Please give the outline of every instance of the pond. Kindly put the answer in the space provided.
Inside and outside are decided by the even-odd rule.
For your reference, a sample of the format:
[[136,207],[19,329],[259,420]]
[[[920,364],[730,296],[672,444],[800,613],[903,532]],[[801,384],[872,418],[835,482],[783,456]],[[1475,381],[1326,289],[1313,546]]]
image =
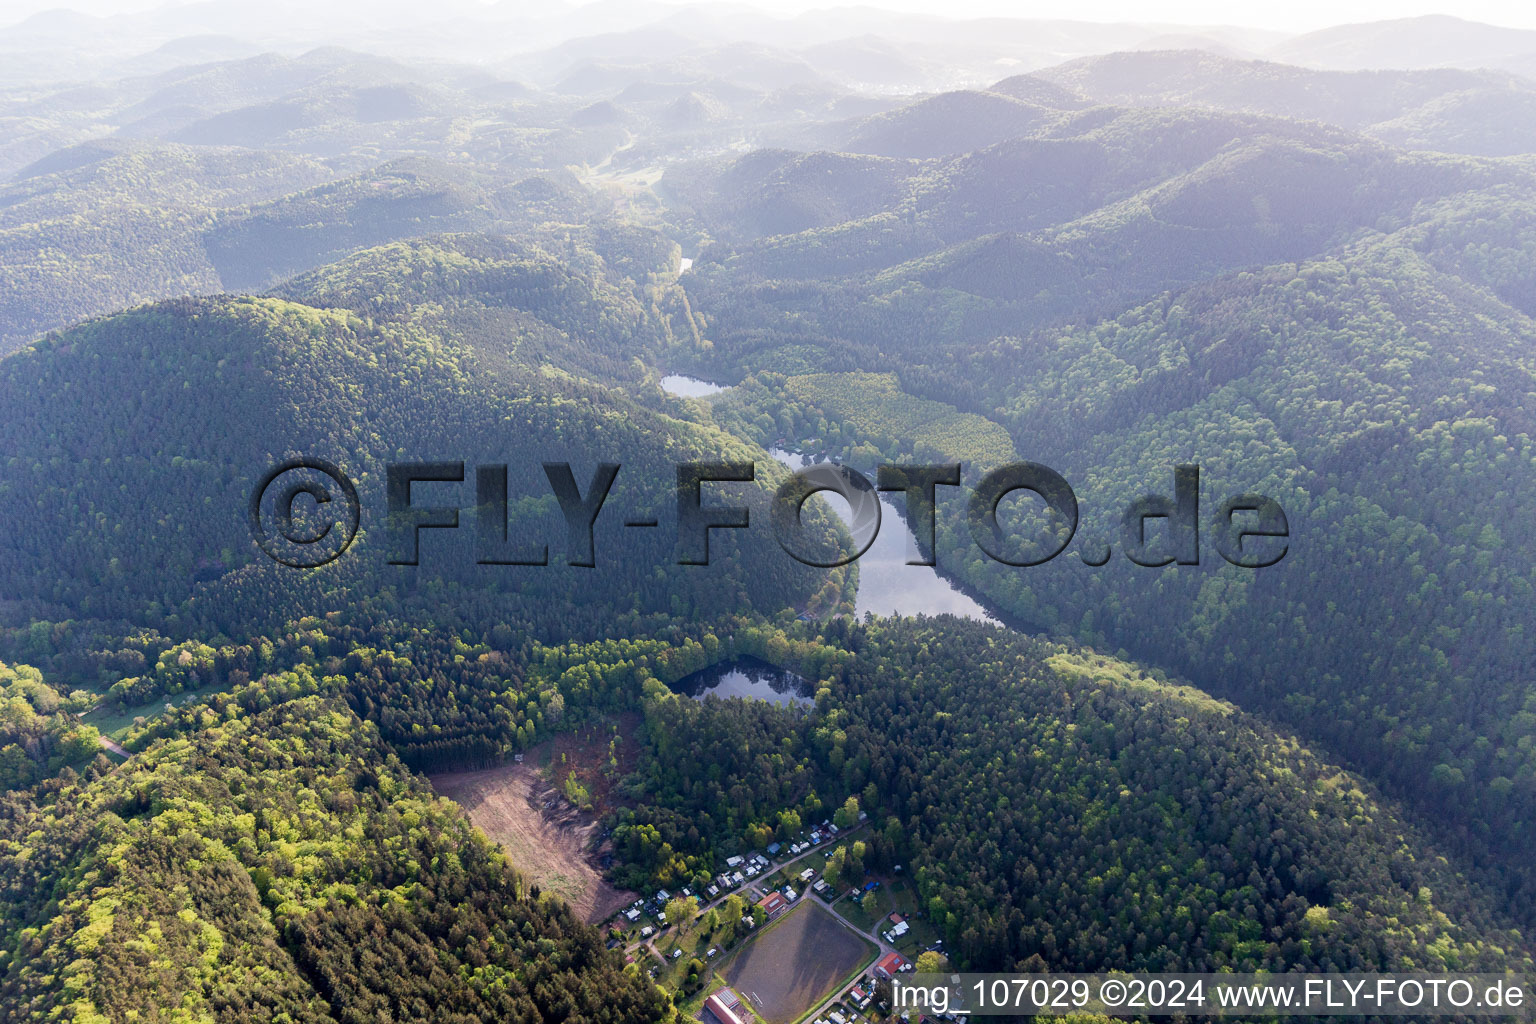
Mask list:
[[725,391],[727,387],[682,374],[671,374],[661,377],[659,384],[663,391],[676,396],[694,398],[707,396]]
[[[855,601],[855,614],[861,618],[868,612],[880,616],[950,614],[992,624],[999,623],[981,604],[952,585],[931,566],[907,564],[909,557],[916,557],[919,551],[916,539],[889,494],[882,492],[880,496],[881,519],[879,532],[872,544],[857,561],[858,583]],[[769,453],[784,465],[798,470],[811,463],[803,455],[774,448]],[[823,491],[821,496],[847,525],[851,519],[851,510],[845,499]]]
[[671,687],[675,692],[701,700],[711,695],[725,699],[736,697],[765,700],[788,706],[807,706],[813,702],[810,684],[798,675],[749,656],[715,665],[685,677]]

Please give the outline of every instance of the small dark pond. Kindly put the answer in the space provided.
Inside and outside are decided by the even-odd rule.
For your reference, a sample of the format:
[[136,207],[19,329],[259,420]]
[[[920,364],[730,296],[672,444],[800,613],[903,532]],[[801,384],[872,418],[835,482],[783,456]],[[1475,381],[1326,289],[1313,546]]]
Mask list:
[[742,657],[731,661],[721,663],[684,677],[671,687],[675,692],[701,700],[710,695],[726,698],[737,697],[765,700],[785,705],[806,706],[814,701],[809,682],[797,674],[776,667],[752,657]]

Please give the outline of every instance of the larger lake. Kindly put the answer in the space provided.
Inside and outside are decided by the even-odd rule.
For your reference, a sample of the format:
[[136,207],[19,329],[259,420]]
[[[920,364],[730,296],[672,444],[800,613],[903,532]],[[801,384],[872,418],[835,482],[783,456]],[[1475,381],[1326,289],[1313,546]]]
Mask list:
[[[855,610],[859,618],[868,612],[878,616],[950,614],[992,624],[999,624],[978,602],[957,589],[929,566],[907,564],[909,557],[917,557],[917,542],[896,505],[883,492],[880,497],[881,523],[879,533],[870,548],[857,560],[858,576]],[[769,451],[774,458],[790,468],[799,469],[810,463],[803,455],[775,448]],[[846,501],[835,495],[824,492],[820,495],[847,524],[851,519],[851,511]]]

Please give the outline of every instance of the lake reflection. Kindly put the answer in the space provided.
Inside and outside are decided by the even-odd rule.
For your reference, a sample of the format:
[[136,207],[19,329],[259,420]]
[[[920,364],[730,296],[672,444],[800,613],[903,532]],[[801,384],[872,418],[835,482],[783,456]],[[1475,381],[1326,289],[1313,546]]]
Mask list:
[[[917,542],[897,507],[885,493],[880,495],[881,521],[879,533],[870,548],[857,560],[858,576],[855,610],[857,617],[872,613],[878,616],[950,614],[992,624],[998,623],[979,603],[953,586],[929,566],[907,564],[908,559],[919,555]],[[803,455],[775,448],[769,453],[784,465],[798,470],[810,463]],[[850,521],[850,509],[845,500],[823,491],[820,495],[847,525]]]
[[808,682],[797,674],[775,667],[753,657],[743,657],[710,667],[685,677],[671,687],[675,692],[701,700],[711,695],[725,699],[735,697],[764,700],[784,705],[803,706],[813,703]]

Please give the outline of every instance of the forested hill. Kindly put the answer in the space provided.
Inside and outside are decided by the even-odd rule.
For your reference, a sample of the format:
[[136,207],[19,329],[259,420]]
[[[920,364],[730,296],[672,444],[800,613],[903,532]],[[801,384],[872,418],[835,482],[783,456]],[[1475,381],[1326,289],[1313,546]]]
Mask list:
[[370,248],[276,286],[272,295],[323,308],[344,308],[400,329],[456,339],[484,366],[548,367],[606,385],[621,384],[651,394],[654,374],[650,364],[667,351],[699,349],[703,343],[675,274],[676,244],[655,230],[615,225],[563,237],[529,238],[488,233],[440,235]]
[[[703,299],[714,301],[710,283],[729,280],[734,312],[754,301],[760,287],[787,280],[811,282],[824,293],[845,293],[831,309],[807,311],[803,332],[834,331],[857,342],[880,334],[898,345],[960,347],[986,340],[989,332],[1014,331],[1109,310],[1181,283],[1334,249],[1361,235],[1410,223],[1419,205],[1499,187],[1529,188],[1532,171],[1523,163],[1400,152],[1343,130],[1285,119],[1191,109],[1098,108],[1068,113],[1046,128],[942,159],[902,162],[820,154],[754,154],[733,162],[706,161],[672,170],[658,187],[726,243],[704,249],[687,284]],[[849,332],[842,318],[867,295],[866,332]],[[916,134],[949,128],[926,120],[911,127]],[[754,314],[772,318],[771,303]]]
[[[177,634],[245,636],[305,615],[414,602],[476,622],[492,615],[561,637],[606,634],[628,619],[757,607],[769,613],[804,605],[819,593],[835,606],[842,576],[803,566],[780,551],[767,530],[732,531],[713,540],[709,567],[681,566],[673,528],[678,463],[761,460],[765,474],[754,484],[733,485],[763,523],[775,468],[764,453],[718,430],[645,408],[592,380],[604,352],[621,368],[635,357],[659,322],[634,303],[547,260],[501,264],[494,304],[501,319],[472,338],[419,324],[276,299],[224,298],[175,301],[109,317],[44,340],[0,363],[0,456],[11,466],[0,500],[4,515],[43,517],[54,526],[5,544],[0,569],[8,590],[52,617],[124,617]],[[331,460],[355,481],[361,501],[361,531],[351,550],[312,573],[275,563],[253,545],[245,508],[263,475],[292,454]],[[446,459],[466,463],[464,483],[417,485],[417,501],[462,509],[460,529],[423,532],[419,567],[384,564],[398,556],[385,515],[385,464]],[[569,461],[583,494],[598,462],[622,465],[595,531],[595,568],[579,568],[542,463]],[[476,465],[508,465],[509,554],[527,559],[547,544],[549,565],[478,565]],[[579,377],[544,357],[591,351],[589,377]],[[624,530],[623,521],[647,513],[665,523],[648,531]],[[519,273],[528,288],[509,287]]]
[[896,100],[855,97],[824,84],[796,94],[723,82],[678,84],[626,78],[607,95],[588,95],[574,79],[567,91],[539,90],[467,65],[414,66],[375,55],[326,46],[296,57],[272,53],[192,65],[103,83],[50,85],[0,92],[0,308],[0,352],[12,351],[44,332],[143,301],[226,291],[259,291],[363,248],[450,231],[494,231],[525,236],[626,222],[628,205],[587,186],[598,167],[609,172],[730,144],[751,124],[754,131],[886,108]]
[[427,158],[404,158],[338,177],[334,167],[305,155],[222,148],[138,144],[87,145],[43,162],[0,187],[0,255],[9,271],[0,281],[0,351],[11,351],[44,331],[147,300],[194,294],[258,290],[362,248],[398,239],[456,230],[527,230],[547,220],[586,221],[592,212],[587,194],[564,173],[488,173]]
[[[944,618],[832,622],[820,641],[853,657],[825,658],[814,714],[804,717],[760,702],[696,701],[647,686],[644,758],[625,786],[636,806],[615,811],[615,840],[636,883],[680,884],[718,868],[720,853],[751,849],[853,800],[871,821],[858,865],[838,862],[841,880],[901,870],[914,880],[923,914],[939,928],[951,961],[972,970],[1433,970],[1522,964],[1530,952],[1487,893],[1470,887],[1395,813],[1349,775],[1228,704],[1112,658],[1032,640],[990,625]],[[567,653],[597,675],[619,652],[591,647]]]
[[[1217,694],[1270,714],[1410,803],[1460,851],[1495,874],[1527,921],[1536,919],[1527,848],[1536,822],[1536,705],[1525,680],[1533,652],[1522,609],[1534,570],[1528,546],[1510,541],[1530,505],[1536,226],[1526,162],[1406,154],[1317,126],[1180,110],[1094,113],[1104,124],[1071,139],[1019,139],[948,160],[861,165],[889,175],[883,208],[836,221],[847,204],[820,203],[827,219],[792,233],[750,239],[752,223],[827,158],[802,156],[711,170],[729,190],[679,175],[693,212],[735,239],[704,250],[684,282],[715,343],[700,373],[727,381],[757,369],[761,407],[733,422],[816,440],[832,454],[869,461],[900,452],[915,401],[936,401],[1005,428],[1018,454],[1050,465],[1071,480],[1086,511],[1079,542],[1121,546],[1117,515],[1142,493],[1171,493],[1174,464],[1200,463],[1206,515],[1229,493],[1263,491],[1286,509],[1294,542],[1282,564],[1256,573],[1223,566],[1208,547],[1202,565],[1146,570],[1118,557],[1100,571],[1069,554],[1043,567],[1016,570],[984,558],[957,515],[940,542],[940,561],[1020,620],[1180,669]],[[909,399],[874,410],[856,399],[852,371],[893,373]],[[987,457],[958,438],[935,445],[979,470]],[[834,197],[857,177],[821,175]]]
[[389,1018],[448,1024],[489,1020],[629,1023],[670,1019],[671,1007],[654,986],[622,971],[622,962],[559,901],[538,897],[454,805],[436,798],[344,704],[312,696],[261,711],[229,701],[203,713],[199,731],[158,743],[116,770],[100,760],[79,777],[70,771],[35,794],[10,793],[0,805],[0,1013],[5,1019],[152,1020],[174,1013],[229,1022],[339,1022]]

